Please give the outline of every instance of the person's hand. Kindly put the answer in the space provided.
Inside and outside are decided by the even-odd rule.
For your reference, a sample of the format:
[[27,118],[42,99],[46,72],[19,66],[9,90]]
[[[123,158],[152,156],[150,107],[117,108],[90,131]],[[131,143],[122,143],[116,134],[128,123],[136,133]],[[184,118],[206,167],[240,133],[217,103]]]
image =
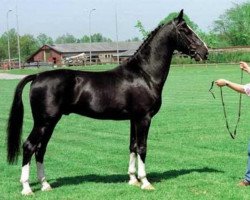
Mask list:
[[240,64],[240,68],[248,73],[250,73],[250,68],[246,62],[242,62],[241,60]]
[[215,84],[220,87],[226,86],[228,83],[228,81],[224,79],[219,79],[215,81]]

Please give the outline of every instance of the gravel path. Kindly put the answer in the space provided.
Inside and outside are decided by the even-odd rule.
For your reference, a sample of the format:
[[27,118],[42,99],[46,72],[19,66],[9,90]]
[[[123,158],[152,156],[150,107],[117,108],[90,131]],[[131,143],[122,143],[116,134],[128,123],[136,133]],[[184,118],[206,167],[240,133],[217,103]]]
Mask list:
[[21,79],[25,77],[27,75],[16,75],[5,73],[0,73],[0,79]]

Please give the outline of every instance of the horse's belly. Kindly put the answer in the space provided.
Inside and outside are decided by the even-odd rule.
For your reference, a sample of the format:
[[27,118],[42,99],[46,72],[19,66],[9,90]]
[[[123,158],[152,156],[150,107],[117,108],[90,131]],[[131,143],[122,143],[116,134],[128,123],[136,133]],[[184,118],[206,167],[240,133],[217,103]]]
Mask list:
[[85,110],[79,110],[74,112],[74,113],[85,116],[96,119],[100,119],[115,120],[126,120],[131,118],[131,117],[130,113],[125,110],[119,110],[121,111],[113,110],[108,110],[101,112],[96,111],[87,109],[89,110],[83,109]]
[[104,119],[121,120],[125,120],[130,118],[131,116],[131,114],[125,106],[119,105],[113,104],[115,105],[110,105],[96,104],[92,105],[88,103],[84,105],[76,105],[72,107],[71,108],[69,113],[74,113],[85,116],[98,119]]

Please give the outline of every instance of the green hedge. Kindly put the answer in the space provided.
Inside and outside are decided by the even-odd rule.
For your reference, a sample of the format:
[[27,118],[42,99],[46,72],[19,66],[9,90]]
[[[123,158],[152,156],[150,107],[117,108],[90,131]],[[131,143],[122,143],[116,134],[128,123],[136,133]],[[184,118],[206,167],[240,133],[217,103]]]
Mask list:
[[242,61],[250,62],[250,52],[241,52],[237,51],[235,52],[211,52],[209,56],[209,62],[212,63],[233,63],[237,62]]
[[[241,52],[237,51],[235,52],[210,52],[208,58],[207,63],[237,63],[240,61],[250,62],[250,52]],[[172,64],[192,64],[197,62],[195,61],[189,57],[185,56],[174,55],[172,60]]]

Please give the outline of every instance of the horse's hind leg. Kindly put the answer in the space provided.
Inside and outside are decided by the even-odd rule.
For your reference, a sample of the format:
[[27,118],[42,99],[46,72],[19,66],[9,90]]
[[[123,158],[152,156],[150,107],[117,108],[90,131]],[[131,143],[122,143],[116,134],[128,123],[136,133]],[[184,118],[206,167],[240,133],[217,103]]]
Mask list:
[[130,129],[130,144],[129,148],[130,152],[130,156],[128,172],[130,180],[129,181],[129,185],[131,185],[140,186],[140,182],[137,180],[136,175],[136,162],[137,152],[136,154],[137,148],[136,140],[135,129],[135,125],[133,120],[131,120]]
[[50,185],[46,180],[45,176],[44,163],[44,157],[46,150],[47,145],[50,139],[53,132],[54,128],[56,124],[56,122],[52,123],[51,124],[51,125],[46,128],[46,131],[37,148],[35,154],[37,169],[37,177],[42,186],[41,190],[43,191],[47,191],[51,190],[51,186]]
[[23,147],[23,157],[22,170],[20,182],[21,182],[23,187],[22,194],[24,195],[28,195],[32,194],[32,191],[29,182],[30,162],[33,154],[40,151],[39,149],[43,146],[44,148],[44,142],[42,141],[46,141],[45,149],[51,135],[53,131],[53,129],[56,123],[47,122],[45,123],[39,123],[39,124],[35,122],[32,130],[26,141],[24,142]]
[[23,154],[22,171],[20,181],[21,182],[23,187],[22,192],[23,195],[29,195],[33,193],[29,184],[29,177],[30,167],[30,163],[32,156],[36,149],[39,143],[39,137],[41,137],[43,130],[43,128],[34,126],[30,134],[25,142],[24,141],[23,148]]

